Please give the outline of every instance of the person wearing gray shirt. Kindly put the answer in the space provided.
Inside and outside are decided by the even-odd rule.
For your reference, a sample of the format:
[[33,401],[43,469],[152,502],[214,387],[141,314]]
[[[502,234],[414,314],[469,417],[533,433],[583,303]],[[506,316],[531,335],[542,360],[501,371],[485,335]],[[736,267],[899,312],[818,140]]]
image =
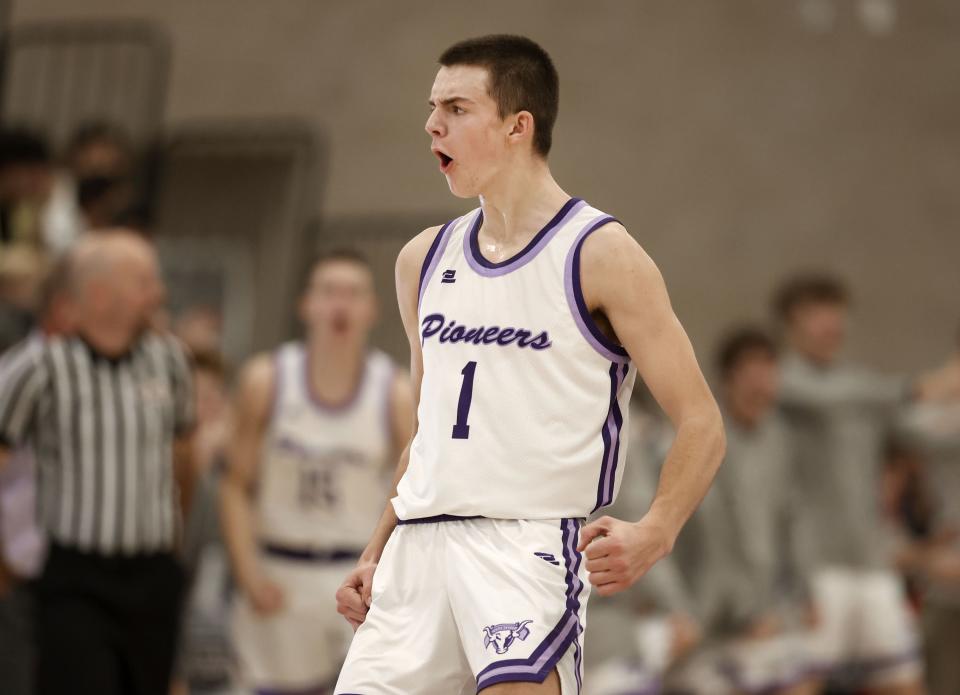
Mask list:
[[839,360],[845,336],[848,303],[846,289],[832,277],[810,276],[795,279],[782,289],[777,304],[790,352],[783,360],[780,405],[792,434],[797,460],[797,480],[804,507],[803,532],[810,541],[811,587],[820,620],[814,642],[817,659],[833,681],[842,678],[846,686],[871,688],[876,693],[921,693],[922,670],[916,627],[908,610],[902,580],[894,570],[894,533],[880,511],[879,480],[884,452],[898,408],[909,398],[924,394],[923,383],[881,376]]
[[801,694],[819,692],[808,632],[811,613],[807,588],[807,547],[800,537],[789,431],[775,410],[779,377],[777,353],[773,340],[764,331],[750,327],[733,331],[721,345],[718,362],[722,379],[721,398],[728,444],[726,456],[713,486],[689,524],[690,532],[677,543],[688,544],[692,563],[683,568],[692,581],[706,632],[705,645],[671,683],[675,689],[707,695],[749,692]]
[[953,386],[936,401],[913,404],[905,413],[901,421],[900,443],[921,460],[934,506],[930,537],[922,552],[923,568],[919,574],[924,586],[923,618],[924,652],[929,695],[955,695],[960,692],[960,661],[956,658],[960,643],[960,340],[958,349],[946,367]]
[[[585,655],[585,686],[587,695],[618,695],[661,692],[667,672],[681,661],[700,640],[702,632],[696,613],[696,603],[690,591],[688,577],[681,573],[677,559],[684,549],[684,530],[679,538],[673,554],[663,559],[628,590],[611,597],[592,597],[590,623],[598,642]],[[655,410],[655,404],[635,395],[631,407],[628,455],[622,485],[616,502],[602,512],[620,517],[642,516],[655,496],[661,469],[674,438],[674,431],[667,418]]]

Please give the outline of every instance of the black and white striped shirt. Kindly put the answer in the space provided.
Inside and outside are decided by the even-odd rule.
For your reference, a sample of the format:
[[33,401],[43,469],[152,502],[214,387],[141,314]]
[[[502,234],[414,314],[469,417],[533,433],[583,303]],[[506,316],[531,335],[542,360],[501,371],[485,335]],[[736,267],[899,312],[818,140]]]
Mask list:
[[123,356],[114,360],[99,355],[85,342],[77,337],[44,339],[35,335],[0,358],[0,443],[7,447],[32,444],[38,466],[38,519],[54,542],[80,550],[105,554],[131,554],[171,549],[176,529],[173,465],[173,445],[175,437],[189,430],[193,422],[193,400],[190,373],[184,352],[175,338],[147,333]]

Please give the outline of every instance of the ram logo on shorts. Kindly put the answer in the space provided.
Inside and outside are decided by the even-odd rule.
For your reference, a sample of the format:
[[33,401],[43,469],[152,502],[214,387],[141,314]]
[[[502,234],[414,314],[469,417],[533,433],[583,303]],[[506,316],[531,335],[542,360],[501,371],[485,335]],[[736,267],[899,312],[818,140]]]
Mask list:
[[488,648],[490,644],[494,645],[497,654],[505,654],[516,639],[524,640],[529,636],[530,632],[525,625],[532,623],[532,620],[525,620],[520,622],[508,624],[498,624],[485,627],[484,648]]

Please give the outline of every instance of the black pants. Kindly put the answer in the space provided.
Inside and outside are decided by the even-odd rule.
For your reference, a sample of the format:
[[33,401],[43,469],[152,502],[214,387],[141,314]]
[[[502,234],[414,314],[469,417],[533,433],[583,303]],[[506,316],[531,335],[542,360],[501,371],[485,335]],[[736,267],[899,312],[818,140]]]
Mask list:
[[0,691],[5,695],[32,695],[35,664],[33,598],[31,587],[25,584],[15,585],[7,594],[0,597]]
[[100,695],[167,695],[178,630],[183,579],[182,570],[170,554],[107,557],[77,551],[53,545],[36,592],[38,654],[37,695],[75,695],[88,693]]

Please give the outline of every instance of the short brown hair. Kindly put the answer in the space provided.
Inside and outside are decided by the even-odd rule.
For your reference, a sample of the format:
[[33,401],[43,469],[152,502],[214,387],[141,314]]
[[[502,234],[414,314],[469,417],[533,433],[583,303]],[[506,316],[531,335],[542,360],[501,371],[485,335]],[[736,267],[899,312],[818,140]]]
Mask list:
[[841,281],[830,275],[819,273],[812,273],[796,276],[782,285],[776,296],[774,304],[774,311],[781,320],[788,321],[796,307],[806,304],[827,304],[844,305],[849,302],[849,293]]
[[322,252],[316,256],[310,266],[310,274],[323,265],[334,262],[342,262],[351,263],[365,268],[372,273],[372,265],[366,255],[359,251],[352,248],[345,247],[341,248],[337,248]]
[[548,53],[534,41],[522,36],[501,34],[483,36],[458,42],[444,51],[439,58],[440,65],[447,67],[458,65],[478,66],[486,69],[490,75],[489,94],[497,104],[500,118],[525,110],[533,116],[535,126],[533,145],[535,152],[546,159],[552,145],[552,131],[557,117],[559,102],[559,81],[557,72]]
[[750,353],[760,353],[771,359],[776,359],[778,354],[776,344],[766,331],[752,326],[746,326],[730,331],[721,342],[717,354],[717,367],[722,378],[727,379]]

